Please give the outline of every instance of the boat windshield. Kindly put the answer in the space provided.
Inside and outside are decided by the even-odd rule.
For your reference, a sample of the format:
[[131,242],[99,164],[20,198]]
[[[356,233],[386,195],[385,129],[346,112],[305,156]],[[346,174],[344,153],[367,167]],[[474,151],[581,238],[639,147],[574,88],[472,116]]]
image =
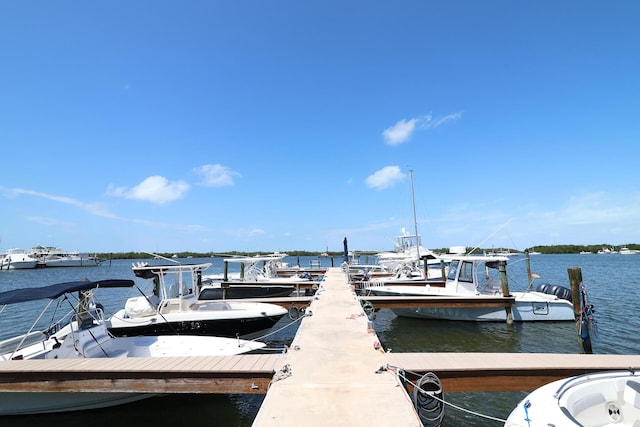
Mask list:
[[447,276],[447,280],[455,280],[456,278],[459,265],[460,261],[458,260],[452,260],[449,265],[449,268]]

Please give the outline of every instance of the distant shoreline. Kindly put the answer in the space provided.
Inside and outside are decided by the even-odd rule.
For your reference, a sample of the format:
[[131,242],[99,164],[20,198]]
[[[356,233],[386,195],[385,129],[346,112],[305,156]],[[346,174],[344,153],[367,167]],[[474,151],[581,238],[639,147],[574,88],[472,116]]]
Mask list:
[[[627,248],[631,250],[640,250],[640,244],[613,245],[603,244],[596,245],[565,245],[537,246],[530,248],[523,249],[509,248],[479,248],[474,250],[474,254],[494,253],[498,251],[504,251],[514,255],[523,254],[525,251],[543,254],[579,254],[588,252],[592,254],[596,254],[605,247],[615,252],[622,248]],[[263,255],[276,252],[263,251],[257,252],[242,252],[238,251],[216,252],[199,252],[180,251],[176,252],[159,252],[154,255],[166,258],[172,258],[175,254],[179,258],[227,258],[239,256],[250,256]],[[102,259],[147,259],[155,257],[147,252],[99,252],[94,255]],[[332,258],[340,258],[344,256],[343,251],[325,252],[319,252],[294,250],[285,252],[289,257],[306,256]],[[355,253],[359,255],[371,256],[383,251],[360,251],[356,250]],[[447,253],[450,248],[440,248],[431,250],[436,253]],[[467,247],[467,252],[472,251],[473,247]]]

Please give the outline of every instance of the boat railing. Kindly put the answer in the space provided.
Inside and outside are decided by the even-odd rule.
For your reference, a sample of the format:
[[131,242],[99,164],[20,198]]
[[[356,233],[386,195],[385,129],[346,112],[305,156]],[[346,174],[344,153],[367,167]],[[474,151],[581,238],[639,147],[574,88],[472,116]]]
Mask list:
[[370,287],[380,287],[385,286],[385,282],[381,280],[377,279],[371,279],[373,280],[364,281],[360,282],[360,287],[363,289]]
[[44,340],[46,336],[43,332],[39,331],[35,331],[26,334],[14,337],[0,341],[0,354],[7,354],[15,352],[20,350],[25,347],[35,344]]

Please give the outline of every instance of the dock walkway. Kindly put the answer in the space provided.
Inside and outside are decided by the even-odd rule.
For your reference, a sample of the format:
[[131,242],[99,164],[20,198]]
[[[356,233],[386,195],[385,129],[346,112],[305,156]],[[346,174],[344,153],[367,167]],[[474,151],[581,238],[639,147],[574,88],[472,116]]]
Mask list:
[[309,308],[311,316],[304,318],[288,352],[283,358],[253,425],[258,427],[313,425],[367,425],[385,420],[385,425],[418,427],[421,423],[404,388],[399,386],[395,375],[388,372],[379,372],[379,368],[387,363],[387,356],[379,347],[378,339],[373,330],[368,328],[368,319],[363,313],[359,300],[346,279],[346,275],[338,268],[328,269],[322,285]]

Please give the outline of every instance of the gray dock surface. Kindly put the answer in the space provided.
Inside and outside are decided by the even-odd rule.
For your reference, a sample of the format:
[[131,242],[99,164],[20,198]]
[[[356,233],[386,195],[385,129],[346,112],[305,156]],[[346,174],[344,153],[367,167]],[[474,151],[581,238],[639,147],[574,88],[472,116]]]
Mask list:
[[368,328],[368,318],[364,315],[358,299],[341,270],[334,268],[327,271],[323,285],[310,305],[312,315],[303,319],[289,351],[283,358],[253,425],[257,427],[277,426],[322,425],[358,426],[379,423],[383,420],[385,425],[402,426],[417,426],[421,424],[408,395],[392,373],[385,371],[377,373],[380,367],[387,363],[387,356],[378,346],[378,339],[374,331]]

